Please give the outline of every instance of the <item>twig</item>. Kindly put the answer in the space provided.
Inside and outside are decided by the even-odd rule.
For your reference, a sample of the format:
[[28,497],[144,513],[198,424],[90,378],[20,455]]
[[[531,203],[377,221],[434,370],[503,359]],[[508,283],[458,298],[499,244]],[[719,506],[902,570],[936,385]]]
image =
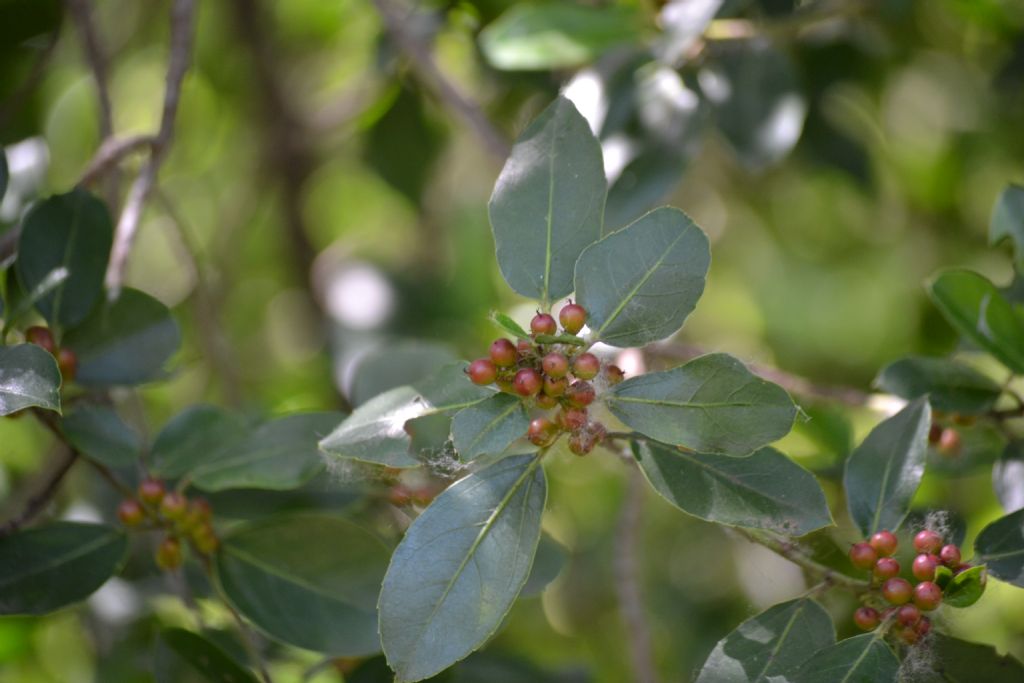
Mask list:
[[870,587],[869,582],[850,577],[812,559],[803,553],[795,544],[788,540],[778,538],[766,532],[755,531],[735,526],[732,530],[749,541],[763,546],[817,576],[831,585],[837,585],[856,590],[864,590]]
[[485,115],[479,106],[462,93],[439,69],[429,49],[408,28],[409,16],[402,16],[390,0],[373,0],[389,34],[408,58],[410,67],[444,104],[468,124],[491,154],[500,160],[504,160],[510,152],[510,147],[506,138]]
[[117,224],[106,281],[109,296],[114,299],[119,295],[123,282],[127,259],[133,245],[144,206],[155,184],[160,166],[165,158],[174,132],[174,125],[184,77],[190,63],[193,31],[194,0],[174,0],[171,9],[171,28],[170,49],[163,107],[160,128],[152,144],[152,151],[149,159],[130,188],[125,205]]
[[125,137],[109,137],[105,139],[89,163],[78,182],[80,186],[90,185],[110,170],[115,168],[123,159],[132,153],[147,147],[151,149],[156,141],[155,135],[134,135]]
[[655,668],[651,635],[644,608],[639,576],[639,567],[641,516],[645,486],[643,478],[637,467],[631,467],[629,473],[625,498],[623,502],[616,537],[615,562],[615,584],[621,612],[626,629],[626,634],[633,674],[632,679],[638,683],[657,683],[658,679]]
[[0,526],[0,538],[9,536],[17,531],[30,522],[47,507],[56,494],[64,477],[78,459],[78,452],[73,449],[66,449],[64,457],[55,469],[49,474],[43,487],[26,501],[25,506],[20,513]]

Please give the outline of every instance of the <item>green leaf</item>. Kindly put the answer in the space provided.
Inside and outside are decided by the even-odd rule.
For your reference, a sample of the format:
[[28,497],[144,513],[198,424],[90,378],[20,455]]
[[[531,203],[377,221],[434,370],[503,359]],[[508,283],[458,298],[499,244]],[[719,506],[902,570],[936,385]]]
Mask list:
[[466,477],[447,489],[413,523],[393,555],[383,584],[379,605],[381,644],[398,681],[419,681],[438,673],[476,650],[496,631],[528,578],[539,539],[547,488],[543,470],[536,456],[512,456]]
[[930,293],[933,301],[954,328],[981,348],[994,356],[1015,373],[1024,373],[1024,320],[991,282],[979,274],[965,270],[949,270],[938,275],[930,285]]
[[520,594],[520,598],[528,598],[540,595],[550,583],[558,577],[567,562],[567,549],[544,533],[540,539],[532,568]]
[[218,453],[242,440],[248,431],[246,421],[240,416],[218,407],[210,405],[196,405],[188,408],[170,420],[158,434],[153,444],[150,456],[150,468],[153,474],[166,478],[175,479],[185,476],[201,465],[214,459]]
[[33,344],[22,344],[14,346],[0,347],[0,416],[10,414],[29,407],[38,407],[60,412],[60,398],[61,376],[55,358],[42,348]]
[[127,550],[127,538],[116,529],[101,525],[66,522],[56,522],[46,526],[29,529],[0,539],[0,614],[44,614],[85,599],[118,571]]
[[804,598],[778,604],[744,622],[718,643],[703,667],[695,683],[766,683],[770,681],[783,680],[816,652],[835,644],[834,628],[828,613],[814,600]]
[[441,368],[458,362],[458,358],[447,345],[426,342],[419,340],[384,345],[362,356],[355,366],[347,392],[351,405],[357,406],[388,390],[398,387],[413,384],[433,375]]
[[709,242],[706,235],[685,213],[672,207],[662,207],[643,216],[625,228],[611,234],[589,247],[581,254],[575,270],[576,295],[579,303],[588,310],[588,324],[595,338],[617,347],[639,346],[670,336],[679,330],[703,293],[710,260]]
[[495,68],[503,70],[542,70],[577,67],[588,63],[615,46],[639,42],[643,36],[641,17],[633,9],[617,6],[592,7],[569,3],[515,4],[480,33],[480,47],[489,63]]
[[943,599],[943,604],[957,608],[969,607],[978,601],[984,592],[987,578],[987,570],[984,565],[973,567],[955,575],[944,590]]
[[379,652],[377,629],[376,602],[390,553],[386,545],[370,532],[347,520],[318,513],[308,513],[288,516],[277,516],[236,527],[225,538],[216,558],[216,575],[227,597],[234,607],[267,634],[286,643],[334,656],[360,656]]
[[1015,266],[1018,271],[1024,270],[1024,188],[1010,183],[1002,192],[998,198],[992,214],[989,229],[989,238],[990,244],[995,245],[1007,240],[1012,242],[1015,259]]
[[924,473],[928,434],[931,422],[931,412],[926,398],[921,398],[907,405],[903,410],[876,426],[846,462],[844,482],[850,515],[866,537],[882,529],[897,530],[908,513],[911,500],[921,482]]
[[5,151],[0,147],[0,201],[2,201],[7,189],[9,178],[9,168],[7,163]]
[[451,431],[454,445],[461,459],[468,462],[481,455],[497,455],[502,453],[514,442],[525,435],[529,426],[529,418],[520,397],[499,393],[460,411],[453,417]]
[[1024,587],[1024,510],[1019,510],[994,521],[984,528],[975,541],[975,561],[987,565],[989,572],[992,576],[1020,587]]
[[932,407],[937,410],[965,414],[985,413],[991,409],[1002,392],[1001,388],[997,383],[969,366],[947,358],[938,358],[914,356],[898,360],[884,368],[875,380],[875,384],[882,390],[909,400],[928,395]]
[[69,332],[64,339],[65,345],[73,349],[78,356],[79,366],[76,381],[87,386],[102,387],[139,384],[165,377],[164,366],[180,345],[180,331],[168,308],[152,297],[137,290],[125,288],[117,300],[98,306],[82,324]]
[[1024,665],[1012,656],[998,654],[993,646],[963,641],[933,630],[929,638],[928,657],[915,658],[914,667],[904,676],[903,683],[1019,683],[1024,680]]
[[752,374],[740,361],[729,355],[716,353],[702,356],[669,371],[650,373],[628,379],[605,393],[603,398],[610,411],[629,427],[653,439],[701,452],[743,456],[788,434],[798,410],[784,389]]
[[900,662],[890,648],[881,639],[882,633],[880,630],[873,633],[868,633],[843,640],[818,652],[803,663],[794,675],[787,678],[790,683],[896,683],[899,672]]
[[496,311],[491,311],[489,318],[497,327],[515,339],[528,339],[531,335],[523,329],[518,323],[509,316],[503,313]]
[[195,468],[191,474],[192,484],[205,491],[218,491],[233,488],[253,488],[279,490],[297,488],[311,479],[325,467],[317,446],[319,439],[342,417],[337,413],[303,413],[275,419],[260,426],[243,439],[232,443]]
[[511,288],[524,296],[540,300],[544,306],[573,292],[573,270],[581,251],[601,237],[606,187],[601,149],[588,124],[569,100],[559,97],[526,128],[517,140],[499,176],[489,203],[489,213],[500,271]]
[[586,345],[583,339],[575,335],[567,334],[556,335],[541,334],[534,336],[534,341],[539,344],[565,344],[582,347]]
[[37,301],[37,309],[54,325],[71,327],[83,321],[100,298],[113,237],[113,228],[110,217],[102,201],[80,188],[67,193],[50,197],[33,206],[23,220],[16,265],[21,282],[26,290],[31,291],[54,271],[63,268],[68,271],[68,278],[51,293]]
[[154,672],[156,683],[190,683],[201,681],[211,683],[258,683],[256,677],[233,659],[218,646],[198,634],[179,628],[168,628],[160,631],[160,641],[154,663]]
[[953,572],[949,567],[940,564],[936,568],[934,581],[940,588],[944,589],[951,581],[953,577]]
[[708,521],[734,526],[765,529],[792,536],[800,536],[833,523],[822,489],[813,475],[773,448],[763,448],[746,458],[688,452],[653,442],[636,441],[633,445],[633,451],[645,476],[657,492],[670,503],[687,513]]
[[71,444],[88,457],[110,467],[118,468],[135,466],[142,451],[142,440],[140,435],[123,421],[114,410],[101,406],[85,406],[64,417],[61,423],[61,428],[65,436]]

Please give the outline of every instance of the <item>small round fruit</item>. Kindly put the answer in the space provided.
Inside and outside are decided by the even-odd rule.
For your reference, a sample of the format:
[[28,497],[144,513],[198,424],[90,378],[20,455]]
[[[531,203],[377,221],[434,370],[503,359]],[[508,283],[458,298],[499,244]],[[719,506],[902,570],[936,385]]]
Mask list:
[[173,537],[166,537],[160,544],[157,549],[155,556],[155,560],[158,567],[163,570],[171,570],[175,569],[181,565],[183,560],[181,545],[179,541]]
[[910,582],[902,578],[894,577],[885,581],[882,586],[882,595],[890,604],[897,605],[903,605],[910,601],[914,591],[913,587]]
[[138,491],[139,498],[145,503],[152,505],[156,505],[160,503],[164,497],[165,491],[164,485],[161,481],[154,479],[145,479],[139,484]]
[[867,570],[872,570],[878,559],[877,552],[867,543],[854,543],[849,550],[849,557],[854,566],[860,569]]
[[493,362],[488,359],[478,359],[470,363],[467,373],[473,383],[479,385],[487,385],[493,383],[497,377],[497,370]]
[[78,365],[77,356],[70,348],[62,347],[57,352],[56,357],[59,369],[62,377],[65,382],[73,381],[77,374],[77,369]]
[[48,328],[41,326],[31,326],[25,332],[25,340],[29,343],[31,343],[41,347],[52,354],[56,354],[56,346],[54,338],[51,332]]
[[900,564],[896,559],[889,557],[883,557],[878,559],[873,569],[873,574],[880,579],[886,579],[898,576],[900,569]]
[[535,396],[540,392],[543,386],[543,380],[541,374],[532,368],[523,368],[516,373],[513,379],[513,386],[516,393],[524,397]]
[[560,414],[559,419],[562,425],[566,430],[573,431],[577,431],[585,427],[589,421],[589,415],[585,409],[574,408],[570,408],[565,410]]
[[919,608],[911,604],[907,604],[900,607],[896,613],[896,619],[899,624],[909,627],[917,624],[922,617]]
[[564,395],[569,385],[567,378],[563,377],[559,378],[544,377],[543,393],[551,397],[558,397]]
[[215,533],[213,529],[208,523],[199,527],[192,532],[191,539],[197,550],[204,555],[210,555],[216,550],[219,543]]
[[581,331],[585,324],[587,319],[587,312],[583,307],[575,303],[569,303],[560,310],[559,315],[559,320],[564,330],[570,334],[577,334]]
[[531,331],[536,335],[554,335],[557,331],[557,324],[555,320],[551,315],[544,313],[537,313],[531,320],[530,325]]
[[943,430],[942,426],[933,422],[930,426],[929,430],[928,439],[929,443],[936,446],[940,441]]
[[489,354],[492,361],[497,367],[510,367],[515,365],[518,358],[518,354],[516,346],[510,341],[504,338],[499,338],[492,343],[489,350]]
[[588,431],[581,431],[571,434],[568,441],[568,445],[571,452],[579,456],[585,455],[592,451],[596,444],[596,440]]
[[942,563],[949,567],[957,567],[961,562],[961,552],[957,545],[949,544],[942,547],[939,553],[939,557]]
[[880,616],[877,610],[867,606],[858,608],[854,613],[853,618],[855,623],[861,630],[868,631],[874,630],[878,625],[880,621]]
[[935,609],[941,604],[942,598],[942,590],[937,584],[931,581],[923,581],[914,586],[913,593],[914,604],[920,609],[924,611],[930,611]]
[[165,494],[162,499],[159,506],[160,513],[169,520],[178,520],[183,518],[188,510],[188,501],[184,496],[175,491],[170,491]]
[[136,501],[132,499],[126,499],[121,502],[117,511],[117,515],[123,524],[130,527],[138,526],[145,519],[145,511],[141,505]]
[[547,410],[557,407],[559,404],[557,397],[552,396],[542,392],[535,397],[536,403],[538,407]]
[[558,428],[556,424],[545,418],[536,418],[530,422],[527,434],[528,439],[534,444],[540,446],[546,446],[553,442],[558,433]]
[[519,339],[516,344],[517,353],[520,359],[525,359],[533,356],[536,352],[536,348],[530,340],[526,339]]
[[922,581],[930,581],[934,579],[936,570],[939,562],[935,555],[923,553],[916,556],[912,564],[912,573],[915,578]]
[[200,519],[207,521],[212,518],[212,507],[208,501],[204,498],[194,498],[189,505],[190,513],[195,514]]
[[921,531],[915,536],[913,541],[915,549],[920,553],[934,553],[938,551],[942,545],[942,538],[937,532],[927,529]]
[[589,380],[597,376],[600,370],[600,360],[594,355],[590,353],[583,353],[574,360],[572,368],[574,374],[578,379],[585,380]]
[[584,381],[578,380],[572,383],[568,388],[566,392],[566,398],[573,407],[584,408],[593,402],[596,396],[593,386]]
[[886,529],[878,532],[871,536],[869,543],[881,557],[889,557],[894,554],[898,546],[898,541],[895,535]]
[[547,376],[555,379],[564,377],[568,373],[569,365],[567,358],[561,353],[553,352],[544,356],[541,362],[543,371]]
[[607,365],[604,371],[605,378],[609,385],[615,385],[621,382],[625,379],[625,374],[622,369],[615,365]]
[[901,641],[907,645],[913,645],[918,642],[920,637],[915,628],[908,628],[904,627],[893,630]]
[[947,428],[943,430],[938,443],[938,450],[945,455],[954,456],[959,454],[962,445],[962,441],[958,431],[951,428]]
[[925,637],[930,631],[931,627],[931,620],[927,617],[922,617],[916,626],[915,630],[917,634],[921,637]]

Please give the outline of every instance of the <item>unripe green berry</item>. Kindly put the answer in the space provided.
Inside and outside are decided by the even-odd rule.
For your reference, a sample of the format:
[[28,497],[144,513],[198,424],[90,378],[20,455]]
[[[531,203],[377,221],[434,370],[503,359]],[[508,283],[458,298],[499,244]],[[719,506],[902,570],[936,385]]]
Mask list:
[[914,538],[914,546],[918,553],[934,553],[938,551],[942,545],[942,537],[934,531],[926,529],[919,532]]
[[510,367],[516,364],[518,356],[517,348],[512,342],[504,338],[499,338],[492,343],[489,350],[489,354],[492,361],[497,367]]
[[569,303],[560,310],[559,319],[564,330],[570,334],[577,334],[581,331],[585,324],[587,319],[587,312],[583,307],[575,303]]
[[467,374],[473,383],[479,385],[487,385],[493,383],[497,377],[497,370],[493,362],[488,359],[478,359],[469,364]]
[[849,550],[849,557],[853,565],[859,569],[868,570],[872,569],[877,561],[878,556],[875,550],[867,543],[854,543]]
[[155,555],[155,560],[158,567],[163,570],[171,570],[175,569],[181,565],[183,560],[183,556],[180,542],[175,537],[167,537],[159,545]]
[[530,323],[530,327],[533,334],[538,335],[554,335],[557,331],[557,324],[555,320],[551,315],[544,313],[537,313],[532,319]]
[[600,370],[600,360],[594,355],[590,353],[583,353],[576,358],[573,362],[572,370],[574,375],[579,379],[584,380],[589,380],[597,376]]
[[209,524],[203,524],[192,532],[192,542],[197,550],[202,554],[206,555],[210,555],[217,549],[219,542],[213,529]]
[[183,518],[188,510],[188,501],[184,496],[175,491],[170,491],[165,494],[162,499],[159,506],[160,513],[169,520],[179,520]]
[[935,609],[941,604],[942,598],[942,590],[938,585],[931,581],[923,581],[914,586],[913,593],[914,604],[920,609],[926,611],[930,611]]
[[949,544],[942,547],[939,553],[939,557],[942,563],[949,567],[955,567],[961,563],[961,552],[957,545]]
[[593,402],[595,398],[595,393],[592,385],[584,381],[578,380],[571,383],[566,392],[566,397],[568,401],[573,407],[584,408]]
[[880,557],[890,557],[895,553],[898,546],[898,540],[894,534],[887,530],[882,530],[872,535],[869,541],[869,543],[876,551]]
[[536,396],[541,390],[543,386],[543,380],[541,374],[532,368],[523,368],[516,373],[513,379],[513,386],[516,393],[524,397]]
[[854,612],[853,619],[855,623],[861,630],[868,631],[874,630],[878,625],[880,621],[880,616],[877,610],[865,606],[859,608]]
[[923,553],[916,556],[912,564],[912,573],[914,577],[921,581],[932,581],[935,577],[936,568],[939,564],[938,558],[932,554]]
[[889,557],[883,557],[878,559],[873,569],[873,574],[880,579],[886,579],[898,576],[900,569],[899,563],[896,559]]
[[558,426],[546,418],[536,418],[530,422],[527,435],[528,439],[534,444],[538,446],[546,446],[552,444],[558,433]]
[[160,503],[164,497],[165,491],[164,485],[161,481],[154,479],[145,479],[139,484],[138,491],[139,499],[143,502],[150,505],[156,505]]
[[122,523],[126,526],[132,527],[137,526],[143,522],[146,513],[142,506],[136,501],[132,499],[126,499],[121,502],[117,510],[117,514]]
[[25,332],[25,338],[26,342],[39,346],[53,355],[56,355],[56,344],[52,333],[48,328],[41,326],[31,326]]
[[569,364],[567,359],[562,353],[553,352],[548,354],[542,359],[541,363],[543,371],[547,376],[555,379],[565,377],[569,369]]
[[883,583],[881,591],[883,596],[890,604],[897,605],[903,605],[910,601],[913,594],[913,587],[906,579],[895,577],[887,580]]

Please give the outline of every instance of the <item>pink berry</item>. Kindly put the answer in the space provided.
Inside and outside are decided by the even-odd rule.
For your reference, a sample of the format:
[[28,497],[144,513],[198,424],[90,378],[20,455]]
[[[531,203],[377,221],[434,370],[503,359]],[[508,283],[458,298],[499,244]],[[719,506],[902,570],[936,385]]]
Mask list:
[[887,530],[882,530],[871,536],[869,543],[881,557],[888,557],[893,555],[897,549],[898,543],[896,536]]
[[961,563],[961,551],[955,544],[949,544],[942,547],[939,554],[942,563],[950,567],[955,567]]
[[900,566],[898,561],[890,557],[881,557],[876,563],[873,570],[874,575],[880,579],[886,579],[894,577],[898,575],[900,571]]
[[543,380],[541,374],[532,368],[523,368],[516,373],[513,379],[513,385],[516,392],[520,395],[525,397],[534,396],[540,392],[543,386]]
[[501,338],[494,341],[491,345],[489,351],[490,358],[494,364],[499,367],[510,367],[516,364],[518,355],[516,346],[509,339]]
[[918,553],[934,553],[938,551],[942,545],[942,537],[934,531],[926,529],[919,532],[914,538],[914,546]]
[[854,566],[860,569],[871,570],[874,566],[878,558],[876,551],[867,543],[856,543],[851,546],[849,553],[850,559]]
[[878,625],[880,621],[880,616],[877,610],[870,607],[860,607],[854,612],[853,619],[856,625],[861,629],[865,631],[870,631],[875,629]]
[[470,363],[467,373],[474,384],[481,385],[487,385],[493,383],[497,376],[497,371],[493,362],[488,359],[478,359]]
[[594,389],[590,384],[584,381],[578,380],[572,383],[568,388],[566,394],[566,398],[573,407],[584,408],[593,402],[596,396]]
[[912,573],[915,578],[922,581],[930,581],[934,579],[936,569],[939,563],[935,555],[922,553],[915,558],[912,564]]
[[546,418],[536,418],[530,422],[527,436],[530,441],[536,445],[541,446],[547,446],[553,441],[558,432],[558,426]]
[[531,320],[530,325],[531,331],[536,335],[540,335],[544,334],[551,335],[555,334],[557,330],[557,324],[555,320],[551,315],[544,313],[537,313]]
[[574,360],[572,369],[574,374],[578,379],[585,380],[589,380],[597,376],[600,369],[600,360],[594,355],[590,353],[583,353]]
[[885,581],[882,586],[882,595],[890,604],[897,605],[902,605],[910,601],[914,591],[913,587],[906,579],[895,577]]
[[897,611],[896,616],[897,622],[904,626],[914,626],[918,623],[922,616],[919,608],[912,604],[908,604],[900,607]]
[[542,369],[547,376],[556,379],[564,377],[568,372],[569,366],[568,361],[564,355],[555,351],[546,355],[541,361]]
[[586,323],[587,317],[587,312],[580,304],[570,303],[563,307],[558,315],[563,328],[567,333],[575,335],[580,332]]
[[930,581],[924,581],[916,585],[913,590],[913,595],[914,603],[920,610],[929,611],[936,609],[940,605],[942,598],[942,590],[938,585]]

